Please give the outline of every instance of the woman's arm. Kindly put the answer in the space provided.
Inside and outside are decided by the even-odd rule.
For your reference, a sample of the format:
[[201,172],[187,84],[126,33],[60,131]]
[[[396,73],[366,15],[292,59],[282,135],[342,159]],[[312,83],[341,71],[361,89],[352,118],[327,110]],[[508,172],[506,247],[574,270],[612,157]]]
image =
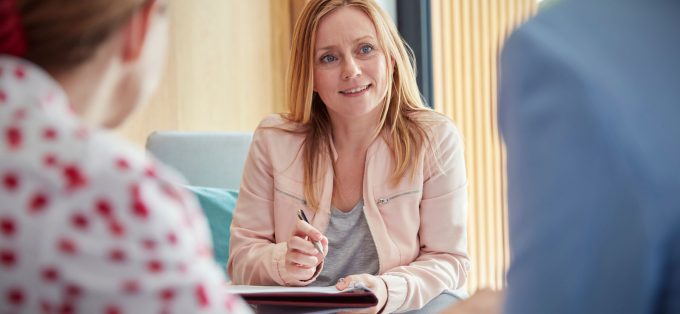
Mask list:
[[409,264],[391,269],[380,275],[388,284],[389,300],[384,312],[402,311],[420,308],[446,289],[456,289],[462,287],[466,281],[470,266],[470,261],[467,254],[466,221],[467,203],[467,182],[462,141],[456,128],[450,121],[433,127],[433,143],[435,154],[425,153],[426,158],[424,170],[423,194],[420,206],[420,227],[419,231],[420,253],[416,260]]
[[[292,220],[294,227],[289,238],[278,243],[275,236],[274,191],[274,168],[270,158],[272,154],[270,141],[277,141],[275,130],[260,127],[256,130],[245,166],[238,199],[230,231],[230,252],[228,264],[228,273],[235,284],[297,286],[307,285],[318,276],[327,247],[327,239],[311,225],[297,221],[297,217]],[[324,252],[317,252],[310,241],[305,240],[305,237],[320,241],[324,247]],[[295,209],[291,209],[291,217],[294,217]]]

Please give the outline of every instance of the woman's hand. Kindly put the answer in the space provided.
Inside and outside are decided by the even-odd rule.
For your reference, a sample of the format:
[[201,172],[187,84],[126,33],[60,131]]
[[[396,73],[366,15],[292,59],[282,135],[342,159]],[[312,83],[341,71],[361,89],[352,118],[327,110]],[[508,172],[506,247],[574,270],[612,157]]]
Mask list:
[[[292,279],[300,281],[304,281],[308,280],[314,276],[317,267],[323,260],[328,250],[328,239],[324,236],[319,231],[309,224],[301,220],[298,220],[295,227],[293,234],[287,242],[287,251],[285,257],[285,264],[286,270]],[[324,251],[319,253],[311,241],[320,241]]]
[[374,307],[357,312],[353,311],[349,311],[349,313],[377,313],[384,307],[388,297],[388,289],[386,283],[379,277],[367,274],[359,274],[357,275],[352,275],[342,278],[337,282],[336,287],[339,290],[343,290],[354,286],[361,283],[373,292],[376,296],[378,300],[378,304]]

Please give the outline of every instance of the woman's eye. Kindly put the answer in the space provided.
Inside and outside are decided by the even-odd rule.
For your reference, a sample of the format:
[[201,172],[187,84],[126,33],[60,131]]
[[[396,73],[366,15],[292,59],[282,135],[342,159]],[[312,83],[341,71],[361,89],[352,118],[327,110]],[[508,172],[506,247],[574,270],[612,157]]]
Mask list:
[[321,57],[321,62],[324,63],[329,63],[334,61],[337,59],[334,56],[330,55],[326,55]]
[[369,45],[366,45],[362,46],[360,50],[362,54],[367,54],[371,52],[372,50],[373,52],[373,47]]

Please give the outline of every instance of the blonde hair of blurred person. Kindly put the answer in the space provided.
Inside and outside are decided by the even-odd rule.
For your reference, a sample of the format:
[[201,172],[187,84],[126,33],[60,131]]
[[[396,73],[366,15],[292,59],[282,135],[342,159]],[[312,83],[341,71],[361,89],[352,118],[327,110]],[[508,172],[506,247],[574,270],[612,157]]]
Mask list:
[[65,91],[76,113],[90,125],[111,128],[119,126],[138,106],[146,101],[155,89],[160,79],[165,61],[168,21],[166,14],[167,1],[143,0],[98,0],[78,1],[34,0],[15,0],[21,18],[26,44],[25,53],[22,57],[40,66],[54,77]]
[[324,17],[342,7],[355,8],[365,13],[374,24],[380,48],[385,54],[385,61],[388,65],[385,97],[380,104],[380,116],[372,137],[376,137],[384,130],[390,130],[385,136],[396,164],[393,176],[394,180],[413,172],[416,158],[429,140],[425,126],[428,122],[441,121],[443,117],[426,106],[423,102],[416,82],[412,51],[402,39],[390,18],[373,0],[321,0],[311,2],[303,9],[294,28],[288,74],[287,103],[289,111],[284,118],[303,125],[306,141],[302,152],[305,160],[304,179],[305,196],[313,208],[318,207],[318,197],[313,185],[322,168],[322,157],[331,156],[331,120],[327,109],[319,95],[314,90],[314,78],[315,42],[320,22]]

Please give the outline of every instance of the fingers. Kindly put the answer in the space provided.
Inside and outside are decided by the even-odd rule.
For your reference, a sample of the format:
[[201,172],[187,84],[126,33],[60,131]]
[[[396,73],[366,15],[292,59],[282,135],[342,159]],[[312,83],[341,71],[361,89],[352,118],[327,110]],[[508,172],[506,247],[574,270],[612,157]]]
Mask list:
[[328,244],[329,246],[328,238],[324,236],[323,235],[321,240],[320,240],[323,250],[323,252],[320,252],[324,258],[328,253]]
[[320,254],[311,242],[302,238],[298,236],[294,236],[289,239],[288,244],[288,250],[298,251],[305,254],[310,255],[315,255]]
[[374,277],[370,275],[366,274],[359,274],[357,275],[351,275],[340,279],[336,284],[336,289],[340,290],[344,290],[349,288],[353,288],[362,285],[370,289],[374,286]]
[[307,237],[314,241],[321,241],[324,237],[321,232],[320,232],[315,228],[309,224],[299,219],[296,224],[296,229],[295,227],[294,235],[298,236],[302,238]]
[[386,282],[378,276],[367,274],[359,274],[355,275],[351,275],[340,279],[336,284],[336,289],[343,290],[350,288],[359,287],[367,288],[373,292],[378,300],[377,305],[368,309],[372,313],[376,313],[378,310],[383,308],[388,298],[388,288]]
[[[294,233],[287,242],[287,250],[285,258],[285,267],[287,272],[294,278],[301,280],[309,280],[315,273],[317,268],[323,260],[328,250],[328,239],[324,236],[316,229],[308,223],[300,220],[296,222]],[[321,252],[318,250],[313,241],[319,241],[322,248]]]
[[291,277],[291,278],[295,278],[297,280],[308,280],[313,277],[316,271],[315,268],[305,268],[301,266],[295,265],[291,263],[287,263],[285,267],[286,267],[286,270]]
[[[328,239],[315,228],[309,224],[299,219],[296,223],[296,227],[293,233],[293,235],[303,239],[310,243],[311,247],[313,251],[308,250],[305,248],[310,247],[305,245],[303,251],[309,254],[319,254],[321,258],[327,254],[328,250]],[[322,250],[321,251],[317,250],[313,243],[313,242],[320,241]]]
[[318,264],[318,259],[316,256],[312,256],[293,251],[288,253],[286,258],[287,262],[291,263],[299,267],[307,269],[311,268],[315,268]]

